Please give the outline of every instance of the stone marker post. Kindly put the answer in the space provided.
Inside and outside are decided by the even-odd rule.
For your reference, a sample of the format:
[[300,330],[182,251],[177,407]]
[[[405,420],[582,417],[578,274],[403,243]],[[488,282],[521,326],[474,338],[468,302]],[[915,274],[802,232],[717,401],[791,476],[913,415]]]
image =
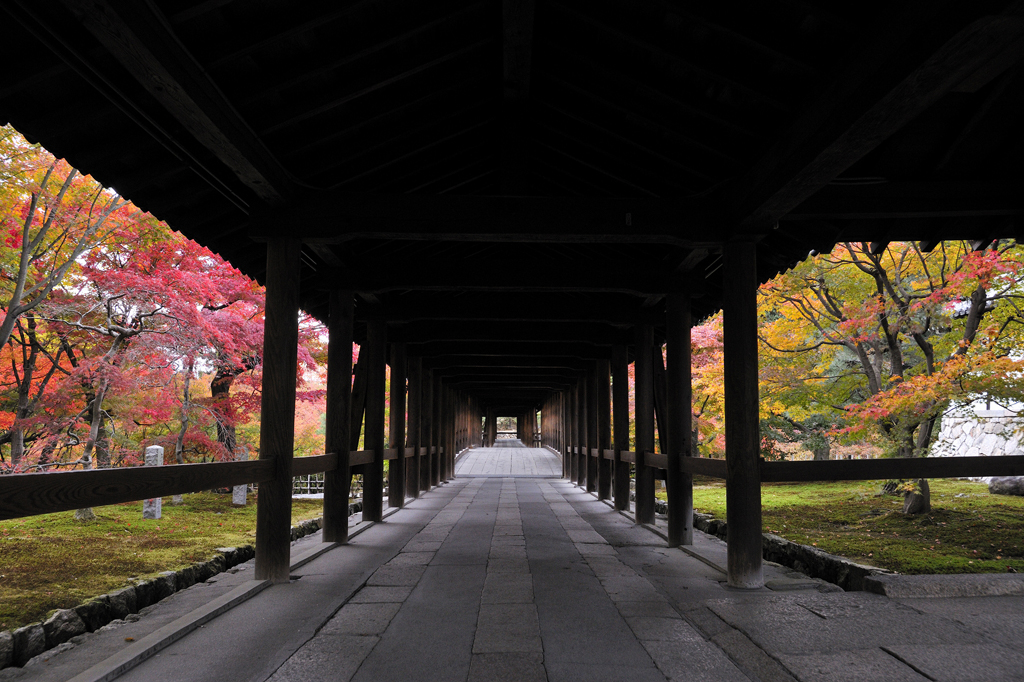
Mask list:
[[[232,506],[241,507],[247,505],[247,496],[248,484],[234,486],[232,490]],[[236,451],[236,461],[246,461],[249,459],[247,447],[243,446],[239,446]]]
[[[144,499],[143,508],[143,519],[161,519],[162,498]],[[150,446],[145,449],[145,466],[162,466],[164,457],[164,448],[160,446]]]

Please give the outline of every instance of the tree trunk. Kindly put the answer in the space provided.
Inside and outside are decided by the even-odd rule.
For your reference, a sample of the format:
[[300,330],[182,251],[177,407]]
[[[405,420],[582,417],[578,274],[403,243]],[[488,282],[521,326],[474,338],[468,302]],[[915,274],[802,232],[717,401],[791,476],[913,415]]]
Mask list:
[[829,440],[825,438],[822,445],[812,450],[814,460],[819,461],[829,460],[831,453],[831,445]]
[[[101,451],[105,454],[106,466],[109,467],[109,453],[106,449],[105,441],[106,433],[104,426],[105,414],[102,408],[102,404],[107,386],[106,382],[102,382],[100,387],[93,396],[90,408],[90,431],[82,457],[82,465],[84,470],[92,469],[93,456],[94,450],[97,455],[97,464],[100,468],[104,468],[100,455]],[[84,508],[76,511],[74,516],[75,520],[86,521],[96,519],[95,514],[91,508]]]

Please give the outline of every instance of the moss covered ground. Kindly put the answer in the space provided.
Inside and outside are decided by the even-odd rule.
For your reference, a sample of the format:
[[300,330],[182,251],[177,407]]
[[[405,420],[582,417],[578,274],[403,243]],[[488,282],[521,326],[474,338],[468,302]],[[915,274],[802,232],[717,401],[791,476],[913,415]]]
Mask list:
[[[985,484],[966,481],[937,479],[929,481],[932,494],[932,513],[909,517],[902,513],[902,497],[881,494],[881,481],[818,483],[787,483],[765,484],[762,489],[763,529],[797,543],[810,545],[855,561],[909,574],[936,573],[1024,572],[1024,497],[990,495]],[[694,507],[699,511],[724,520],[726,511],[724,481],[697,477],[694,481]]]
[[[88,522],[75,522],[72,512],[50,514],[0,522],[0,631],[42,620],[51,610],[75,606],[90,598],[125,586],[131,578],[151,576],[165,570],[175,570],[212,557],[217,547],[254,544],[257,506],[231,507],[231,494],[198,493],[184,496],[184,505],[172,506],[169,498],[164,499],[161,520],[142,520],[142,502],[93,508],[98,519]],[[293,524],[322,515],[322,499],[294,499],[293,504]]]

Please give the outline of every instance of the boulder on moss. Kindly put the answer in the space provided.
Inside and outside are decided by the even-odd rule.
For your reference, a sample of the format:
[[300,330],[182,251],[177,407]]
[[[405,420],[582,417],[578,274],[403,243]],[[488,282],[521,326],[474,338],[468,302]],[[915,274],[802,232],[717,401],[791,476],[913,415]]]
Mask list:
[[993,477],[989,483],[989,493],[994,494],[1020,496],[1024,496],[1024,476],[1011,476],[1007,477]]

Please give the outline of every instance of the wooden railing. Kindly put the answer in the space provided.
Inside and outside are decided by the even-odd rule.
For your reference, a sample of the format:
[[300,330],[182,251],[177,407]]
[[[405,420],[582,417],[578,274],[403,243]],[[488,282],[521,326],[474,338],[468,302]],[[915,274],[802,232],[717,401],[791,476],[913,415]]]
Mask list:
[[[269,481],[273,476],[273,460],[266,459],[249,461],[120,468],[28,474],[0,475],[0,520],[106,505]],[[292,460],[292,475],[299,476],[337,470],[338,456],[334,453],[308,457],[297,457]],[[361,450],[349,452],[349,466],[354,467],[373,463],[375,451]],[[385,459],[396,459],[397,449],[385,450]],[[404,457],[414,457],[414,448],[405,448]],[[419,454],[426,455],[429,449],[422,447]],[[430,454],[437,453],[438,447],[431,447]]]
[[[1024,476],[1024,456],[900,458],[886,459],[800,461],[784,462],[760,462],[761,482],[781,482],[902,479],[919,478],[948,478],[994,476]],[[684,456],[680,461],[680,469],[686,473],[725,479],[727,475],[726,460]],[[667,469],[669,465],[667,454],[645,452],[644,457],[645,465],[658,469]],[[590,456],[614,460],[615,450],[590,450]],[[621,451],[621,461],[636,464],[636,452]],[[579,448],[572,448],[574,454],[579,452]]]

